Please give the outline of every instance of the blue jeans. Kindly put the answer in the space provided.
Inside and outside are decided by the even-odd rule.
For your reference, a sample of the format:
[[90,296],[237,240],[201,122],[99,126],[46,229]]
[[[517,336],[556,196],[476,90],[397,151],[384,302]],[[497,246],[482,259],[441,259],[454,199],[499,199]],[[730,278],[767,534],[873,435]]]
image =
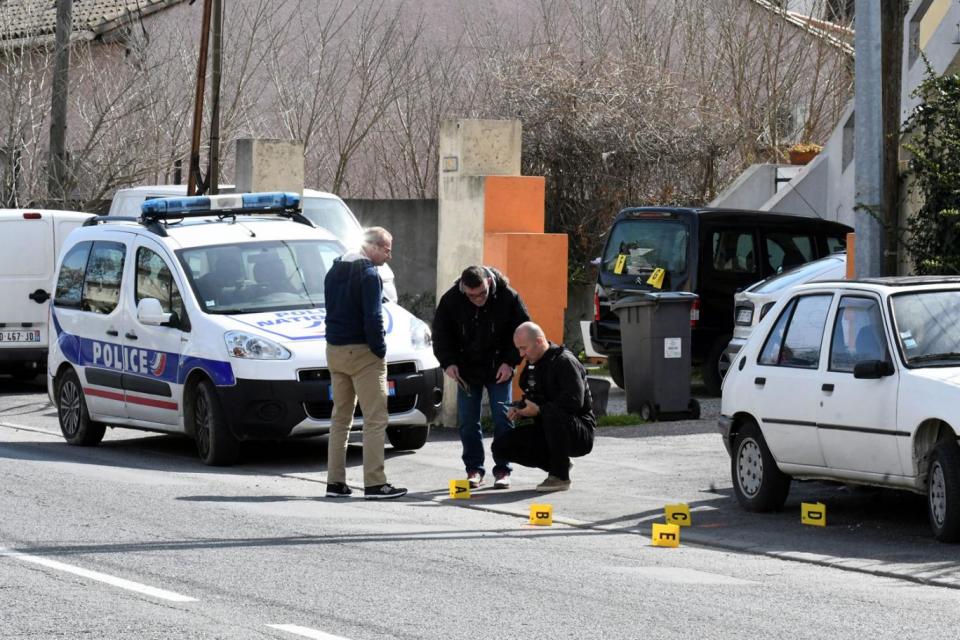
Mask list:
[[[501,403],[510,402],[512,397],[512,380],[500,384],[492,383],[470,386],[468,392],[458,388],[457,398],[459,431],[463,449],[462,459],[467,472],[478,471],[482,477],[485,473],[484,464],[484,450],[480,423],[483,389],[486,388],[491,407],[491,411],[494,423],[494,440],[513,428],[512,422],[507,419],[505,408]],[[507,460],[494,457],[494,474],[502,472],[509,474],[512,470]]]

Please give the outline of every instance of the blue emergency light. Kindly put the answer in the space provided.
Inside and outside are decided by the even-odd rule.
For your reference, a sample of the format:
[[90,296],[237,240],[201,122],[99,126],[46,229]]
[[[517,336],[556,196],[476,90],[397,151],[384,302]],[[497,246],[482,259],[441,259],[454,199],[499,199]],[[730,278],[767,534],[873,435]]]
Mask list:
[[299,194],[288,192],[265,192],[257,193],[161,198],[147,200],[140,206],[144,218],[161,218],[192,217],[206,215],[223,215],[250,214],[296,210],[300,208],[301,199]]

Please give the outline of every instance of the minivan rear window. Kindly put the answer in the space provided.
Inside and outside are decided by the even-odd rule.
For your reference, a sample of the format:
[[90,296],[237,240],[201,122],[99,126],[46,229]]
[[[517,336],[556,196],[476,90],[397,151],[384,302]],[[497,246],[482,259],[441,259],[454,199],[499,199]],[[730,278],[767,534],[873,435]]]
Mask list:
[[602,263],[602,270],[619,275],[639,275],[661,267],[670,273],[680,273],[686,271],[686,263],[689,238],[689,229],[685,222],[678,220],[648,219],[622,220],[613,227]]

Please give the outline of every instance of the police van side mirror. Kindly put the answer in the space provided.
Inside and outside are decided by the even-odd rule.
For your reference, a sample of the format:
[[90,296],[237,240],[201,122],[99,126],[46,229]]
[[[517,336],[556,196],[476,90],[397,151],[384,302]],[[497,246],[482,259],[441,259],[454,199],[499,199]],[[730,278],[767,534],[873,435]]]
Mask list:
[[144,298],[139,303],[137,307],[137,317],[140,323],[147,325],[159,326],[170,321],[171,314],[163,312],[161,304],[159,300],[154,298]]

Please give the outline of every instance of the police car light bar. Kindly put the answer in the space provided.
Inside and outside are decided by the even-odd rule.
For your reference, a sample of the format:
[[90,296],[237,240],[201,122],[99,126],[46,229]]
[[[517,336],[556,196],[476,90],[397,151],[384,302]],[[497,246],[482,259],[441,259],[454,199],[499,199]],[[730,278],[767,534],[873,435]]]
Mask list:
[[161,219],[220,215],[257,214],[276,212],[288,213],[299,209],[301,199],[298,194],[287,192],[267,192],[257,193],[148,199],[141,206],[142,216],[147,219]]

